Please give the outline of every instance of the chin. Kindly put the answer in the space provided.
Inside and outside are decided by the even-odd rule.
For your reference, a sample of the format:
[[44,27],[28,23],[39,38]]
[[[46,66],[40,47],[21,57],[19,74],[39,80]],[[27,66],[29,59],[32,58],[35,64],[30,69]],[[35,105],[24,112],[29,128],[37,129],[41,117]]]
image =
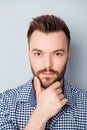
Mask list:
[[55,81],[54,81],[47,83],[45,81],[45,83],[41,81],[41,84],[42,88],[46,88],[45,89],[52,85],[54,82],[57,82]]

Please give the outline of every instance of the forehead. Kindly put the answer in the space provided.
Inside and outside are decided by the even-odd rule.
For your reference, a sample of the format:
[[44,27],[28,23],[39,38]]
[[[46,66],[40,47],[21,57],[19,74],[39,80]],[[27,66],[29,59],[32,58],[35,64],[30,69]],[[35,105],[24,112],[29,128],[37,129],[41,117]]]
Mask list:
[[49,51],[50,49],[50,51],[60,49],[67,49],[68,45],[67,38],[64,32],[62,31],[57,32],[45,33],[37,30],[33,32],[30,39],[30,44],[29,42],[30,46],[30,49],[32,49],[36,48],[41,50],[45,50]]

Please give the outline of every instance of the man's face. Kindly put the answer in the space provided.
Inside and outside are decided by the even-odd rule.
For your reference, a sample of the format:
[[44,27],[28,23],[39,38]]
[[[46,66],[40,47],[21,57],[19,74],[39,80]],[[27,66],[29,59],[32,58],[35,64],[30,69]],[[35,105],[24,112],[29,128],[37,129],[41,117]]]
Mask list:
[[34,75],[38,77],[41,83],[41,85],[43,88],[47,88],[48,87],[53,83],[57,81],[59,81],[63,79],[65,72],[68,59],[69,61],[70,54],[68,49],[68,45],[66,36],[64,32],[63,31],[57,32],[48,33],[44,33],[40,31],[36,30],[36,32],[35,30],[31,36],[30,41],[29,56],[31,68]]

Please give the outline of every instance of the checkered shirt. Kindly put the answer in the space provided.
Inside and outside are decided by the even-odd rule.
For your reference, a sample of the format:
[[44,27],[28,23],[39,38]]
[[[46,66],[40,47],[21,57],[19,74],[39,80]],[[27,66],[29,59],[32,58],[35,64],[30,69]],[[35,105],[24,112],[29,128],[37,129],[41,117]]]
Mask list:
[[[32,82],[32,80],[29,80],[28,82],[23,85],[22,85],[15,89],[11,89],[4,92],[0,94],[0,130],[23,130],[29,118],[36,106],[36,101],[34,88]],[[84,91],[79,88],[69,84],[64,80],[64,94],[65,96],[68,100],[67,104],[63,107],[61,111],[54,116],[53,118],[48,121],[46,125],[45,130],[87,130],[87,92]]]

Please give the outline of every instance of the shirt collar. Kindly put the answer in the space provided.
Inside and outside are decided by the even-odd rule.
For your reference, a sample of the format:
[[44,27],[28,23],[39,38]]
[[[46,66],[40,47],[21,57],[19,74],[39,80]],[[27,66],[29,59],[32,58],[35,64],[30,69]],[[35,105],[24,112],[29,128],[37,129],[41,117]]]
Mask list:
[[36,104],[36,96],[34,86],[32,86],[30,93],[30,104],[33,108]]

